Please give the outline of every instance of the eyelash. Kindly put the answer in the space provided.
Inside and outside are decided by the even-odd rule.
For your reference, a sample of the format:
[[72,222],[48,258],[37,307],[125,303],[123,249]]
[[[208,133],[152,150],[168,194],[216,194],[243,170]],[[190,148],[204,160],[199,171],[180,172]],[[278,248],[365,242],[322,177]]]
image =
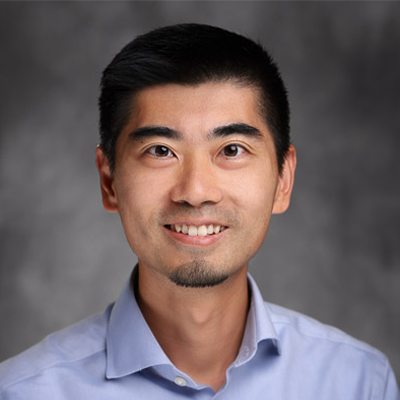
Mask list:
[[[164,158],[171,157],[173,154],[171,150],[168,147],[160,145],[156,145],[147,149],[146,152],[147,153],[151,154],[153,157],[160,158]],[[166,156],[160,156],[155,154],[155,151],[158,149],[166,149],[164,150],[168,152],[168,155]]]
[[221,151],[221,153],[227,152],[226,151],[226,149],[230,148],[232,149],[233,147],[236,148],[237,154],[229,156],[226,154],[225,153],[225,157],[230,158],[234,158],[238,157],[244,153],[248,152],[247,151],[243,146],[233,143],[224,147]]
[[[228,158],[235,158],[247,152],[247,151],[243,146],[233,143],[226,146],[221,150],[220,154]],[[156,158],[168,158],[172,156],[173,156],[173,152],[167,147],[162,145],[154,145],[147,149],[146,152]],[[234,147],[238,154],[230,155],[226,155],[226,150],[230,148],[232,150],[233,146]],[[159,155],[155,154],[156,150],[161,150],[159,149],[163,149],[162,151],[168,153],[164,155]]]

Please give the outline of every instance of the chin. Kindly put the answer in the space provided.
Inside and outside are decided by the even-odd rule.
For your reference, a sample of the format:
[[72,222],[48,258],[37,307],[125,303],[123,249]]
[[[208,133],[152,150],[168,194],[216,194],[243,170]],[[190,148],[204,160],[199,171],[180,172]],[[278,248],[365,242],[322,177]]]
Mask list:
[[221,284],[228,279],[229,275],[226,273],[218,271],[214,268],[205,260],[193,260],[192,262],[180,266],[168,276],[171,282],[181,287],[192,288],[203,288],[216,286]]

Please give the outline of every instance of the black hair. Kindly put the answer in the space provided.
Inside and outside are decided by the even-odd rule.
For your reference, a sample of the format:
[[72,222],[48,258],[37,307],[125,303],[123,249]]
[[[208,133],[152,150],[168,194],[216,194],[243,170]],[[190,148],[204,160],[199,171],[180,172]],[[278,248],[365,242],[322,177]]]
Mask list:
[[264,48],[259,44],[241,35],[213,26],[198,24],[179,24],[156,29],[138,37],[126,45],[114,58],[104,71],[101,80],[101,92],[99,101],[100,119],[100,145],[106,156],[112,172],[115,165],[115,149],[118,136],[128,121],[134,96],[142,89],[168,84],[197,85],[202,83],[232,81],[244,86],[252,86],[257,90],[260,100],[260,110],[272,134],[277,157],[278,171],[282,171],[284,161],[290,145],[289,122],[289,107],[286,90],[277,66]]

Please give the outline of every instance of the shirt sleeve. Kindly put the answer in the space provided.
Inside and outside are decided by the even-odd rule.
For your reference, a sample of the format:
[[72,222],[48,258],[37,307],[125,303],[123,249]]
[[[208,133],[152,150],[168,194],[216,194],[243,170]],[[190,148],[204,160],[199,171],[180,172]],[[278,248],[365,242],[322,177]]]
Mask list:
[[382,398],[382,400],[400,400],[400,394],[399,390],[394,373],[388,361],[387,362],[387,369],[386,380],[386,384],[384,388],[384,392]]

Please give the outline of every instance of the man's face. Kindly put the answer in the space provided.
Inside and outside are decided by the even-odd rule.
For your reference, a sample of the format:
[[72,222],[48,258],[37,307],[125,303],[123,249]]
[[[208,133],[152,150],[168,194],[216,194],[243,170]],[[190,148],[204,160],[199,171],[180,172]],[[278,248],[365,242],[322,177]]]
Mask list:
[[226,82],[222,83],[207,83],[196,86],[166,85],[143,90],[135,97],[129,121],[121,133],[116,145],[116,159],[114,176],[110,174],[107,162],[101,150],[97,149],[97,163],[100,173],[104,206],[107,210],[119,212],[129,244],[138,257],[139,267],[161,278],[167,278],[179,285],[193,287],[214,285],[222,282],[243,268],[260,247],[266,234],[271,214],[285,211],[289,203],[295,165],[295,152],[291,147],[282,176],[278,175],[274,145],[269,129],[258,112],[257,96],[254,89]]

